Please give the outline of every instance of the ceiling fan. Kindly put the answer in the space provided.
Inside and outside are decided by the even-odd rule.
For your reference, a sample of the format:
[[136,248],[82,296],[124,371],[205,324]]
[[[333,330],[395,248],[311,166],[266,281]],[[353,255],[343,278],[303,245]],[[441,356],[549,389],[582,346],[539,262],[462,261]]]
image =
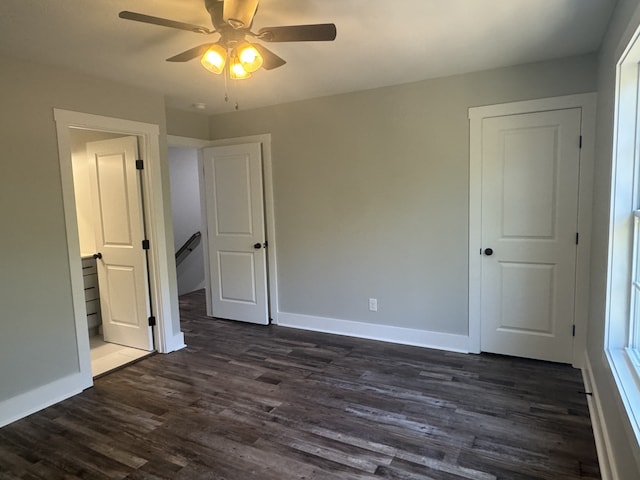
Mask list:
[[217,42],[201,44],[167,59],[170,62],[184,62],[200,57],[201,64],[208,70],[217,74],[226,73],[230,79],[242,79],[247,78],[261,67],[268,71],[283,66],[286,61],[256,41],[271,42],[334,41],[337,31],[334,23],[268,27],[260,28],[256,34],[250,30],[258,7],[259,0],[204,0],[205,7],[211,18],[213,29],[201,26],[129,11],[120,11],[119,18],[194,32],[205,35],[220,34]]

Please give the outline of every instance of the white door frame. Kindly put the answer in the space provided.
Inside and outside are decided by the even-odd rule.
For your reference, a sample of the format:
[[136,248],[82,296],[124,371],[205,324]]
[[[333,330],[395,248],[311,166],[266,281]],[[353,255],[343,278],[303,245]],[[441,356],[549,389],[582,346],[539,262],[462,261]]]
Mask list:
[[59,109],[54,109],[54,116],[56,124],[68,250],[80,370],[86,388],[93,384],[91,369],[90,354],[79,241],[72,169],[70,128],[75,128],[137,136],[140,140],[140,153],[146,161],[142,172],[144,180],[143,194],[147,234],[151,247],[149,251],[149,276],[151,291],[151,305],[157,323],[154,328],[155,346],[158,352],[167,353],[185,347],[183,333],[174,336],[172,329],[172,312],[174,305],[177,311],[177,298],[172,298],[172,292],[177,291],[175,278],[169,275],[169,261],[174,257],[166,243],[162,183],[160,167],[159,130],[158,125]]
[[[208,147],[227,146],[248,143],[260,143],[262,147],[265,219],[266,237],[268,241],[267,254],[267,284],[269,299],[269,317],[273,324],[278,324],[278,300],[277,263],[275,225],[275,216],[272,165],[271,146],[271,134],[260,134],[212,141],[168,135],[168,145],[174,147],[184,147],[195,148],[199,150]],[[200,182],[200,191],[202,210],[202,223],[203,227],[207,225],[207,220],[204,197],[205,191],[203,170],[204,165],[202,156],[199,152],[198,166]],[[203,250],[205,261],[205,285],[209,293],[211,289],[211,282],[208,264],[208,239],[207,228],[203,228],[202,235]],[[207,315],[213,315],[208,294],[206,297]]]
[[576,328],[573,350],[573,365],[578,368],[582,367],[586,345],[586,331],[588,316],[590,248],[591,238],[591,221],[595,139],[595,125],[596,93],[587,93],[551,98],[469,108],[470,129],[469,204],[469,351],[473,353],[481,353],[481,296],[482,260],[480,253],[481,246],[482,208],[482,122],[485,118],[572,108],[582,108],[582,123],[581,127],[582,145],[580,157],[579,197],[578,212],[578,230],[580,237],[577,252],[574,321]]

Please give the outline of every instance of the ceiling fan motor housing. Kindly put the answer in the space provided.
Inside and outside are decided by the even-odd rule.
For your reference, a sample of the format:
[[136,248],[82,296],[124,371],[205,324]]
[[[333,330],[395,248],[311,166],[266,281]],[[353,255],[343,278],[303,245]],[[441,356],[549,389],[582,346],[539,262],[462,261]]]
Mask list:
[[217,31],[223,30],[229,26],[224,22],[223,17],[224,0],[205,0],[205,9],[209,12],[211,19],[213,25]]
[[237,30],[248,30],[252,25],[254,16],[257,10],[259,0],[227,0],[226,2],[221,0],[205,0],[205,7],[209,13],[213,24],[216,28],[216,30],[227,29],[231,28]]

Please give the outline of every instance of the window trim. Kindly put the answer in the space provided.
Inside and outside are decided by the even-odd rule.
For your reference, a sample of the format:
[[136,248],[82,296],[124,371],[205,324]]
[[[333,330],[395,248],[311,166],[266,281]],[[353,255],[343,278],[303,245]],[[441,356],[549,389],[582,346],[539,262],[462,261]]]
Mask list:
[[640,27],[632,37],[616,66],[616,79],[611,192],[609,235],[604,352],[636,440],[640,446],[640,362],[640,354],[637,349],[630,348],[633,309],[631,303],[635,298],[632,286],[635,275],[635,244],[636,212],[640,207],[640,146],[638,142],[640,135],[639,127],[640,103]]
[[[631,290],[629,303],[630,313],[629,311],[627,342],[625,349],[636,371],[640,374],[640,365],[638,361],[640,358],[640,208],[632,211],[633,219],[632,251],[630,288]],[[634,176],[636,191],[640,180],[640,173],[636,170],[640,162],[635,161],[636,172]],[[637,206],[640,201],[636,192],[635,196]],[[635,155],[638,156],[638,150]],[[640,87],[640,80],[638,84]]]

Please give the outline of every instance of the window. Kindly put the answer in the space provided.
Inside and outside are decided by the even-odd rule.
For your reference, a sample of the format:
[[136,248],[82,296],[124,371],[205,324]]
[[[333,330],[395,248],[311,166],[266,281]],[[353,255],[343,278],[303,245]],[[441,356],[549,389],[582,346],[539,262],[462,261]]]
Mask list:
[[613,162],[609,240],[609,255],[607,297],[607,321],[605,333],[605,350],[611,369],[636,437],[640,443],[640,117],[640,30],[637,31],[617,64],[616,104],[613,152]]
[[[630,305],[630,311],[628,329],[628,339],[625,348],[631,362],[637,372],[640,373],[640,209],[633,210],[633,220],[634,224],[633,233],[632,260],[631,265],[632,269],[631,280]],[[636,173],[634,181],[636,188],[640,184],[640,179]],[[635,189],[637,193],[638,188]]]

